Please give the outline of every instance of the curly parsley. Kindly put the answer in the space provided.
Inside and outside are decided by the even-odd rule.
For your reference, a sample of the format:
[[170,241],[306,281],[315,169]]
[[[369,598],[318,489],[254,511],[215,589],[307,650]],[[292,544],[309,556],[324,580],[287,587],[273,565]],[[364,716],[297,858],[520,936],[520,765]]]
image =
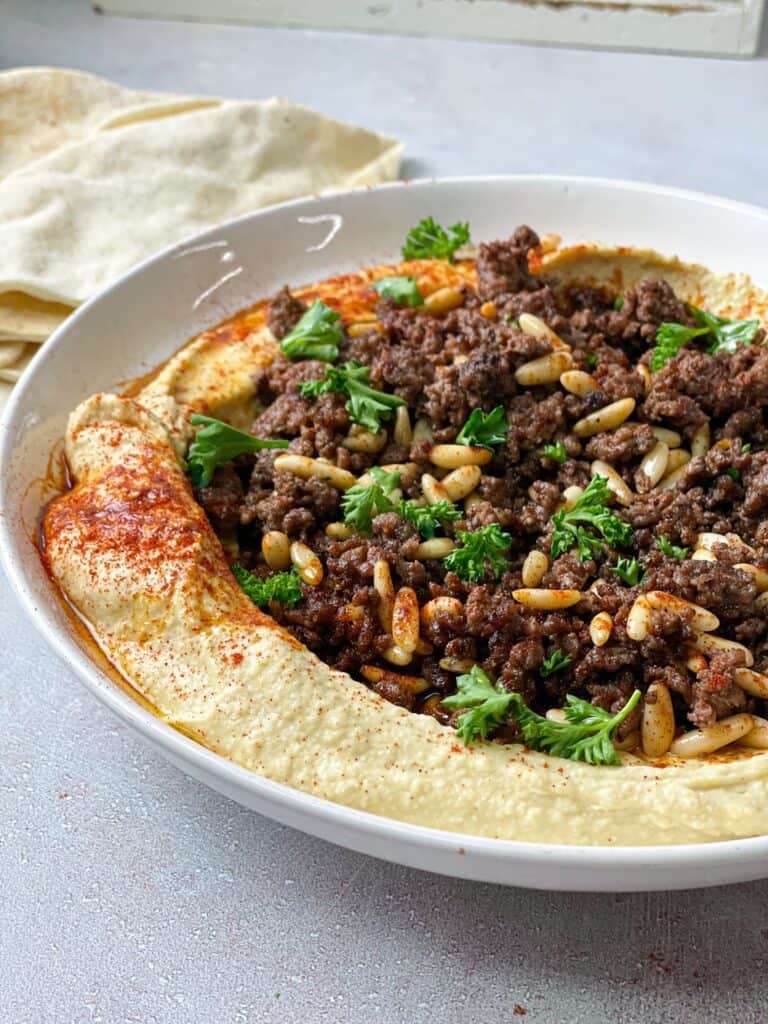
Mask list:
[[615,566],[610,567],[611,571],[615,573],[627,586],[637,586],[645,576],[645,571],[638,559],[620,557]]
[[503,407],[498,405],[490,412],[486,414],[480,409],[474,409],[457,435],[455,443],[465,445],[483,447],[490,449],[494,446],[505,443],[508,426]]
[[191,425],[202,426],[187,452],[187,463],[189,474],[194,485],[199,488],[210,486],[216,468],[239,455],[264,449],[286,448],[290,445],[286,439],[261,439],[240,431],[217,419],[193,413],[190,419]]
[[542,450],[542,456],[547,458],[559,464],[563,464],[567,459],[567,451],[563,440],[559,440],[555,443],[545,445]]
[[281,351],[291,360],[316,359],[330,363],[338,359],[338,345],[342,336],[339,314],[317,299],[303,315],[296,325],[280,342]]
[[546,656],[539,669],[539,673],[542,678],[547,678],[555,673],[563,670],[569,667],[574,659],[558,649],[554,649]]
[[656,345],[652,351],[650,365],[652,373],[658,371],[690,341],[697,337],[706,337],[711,339],[706,351],[710,354],[721,352],[734,353],[739,345],[752,343],[761,325],[758,319],[732,320],[709,313],[690,304],[686,304],[686,309],[697,325],[694,329],[675,323],[665,322],[660,324],[656,338]]
[[475,532],[457,531],[456,536],[463,546],[454,550],[442,560],[446,569],[455,572],[464,581],[477,581],[486,575],[486,563],[497,579],[509,566],[509,560],[502,552],[511,546],[512,539],[511,535],[502,531],[498,524],[492,523]]
[[352,421],[376,434],[381,428],[381,423],[390,419],[395,408],[405,404],[404,399],[374,389],[368,383],[371,368],[353,360],[336,367],[328,366],[324,379],[302,382],[299,386],[299,391],[305,397],[315,398],[324,393],[333,391],[347,396],[346,408]]
[[453,263],[455,251],[470,241],[469,223],[459,222],[445,230],[431,216],[420,221],[418,225],[409,231],[402,249],[403,258],[407,260],[416,259],[446,259]]
[[352,486],[344,494],[341,502],[344,515],[344,522],[362,533],[370,533],[374,515],[393,510],[394,506],[389,496],[399,483],[401,475],[399,471],[388,472],[379,467],[373,466],[369,472],[374,482],[368,485],[359,483]]
[[673,545],[665,536],[662,535],[656,538],[656,543],[662,554],[667,557],[674,558],[681,560],[685,559],[688,554],[690,549],[687,547],[681,547]]
[[[602,546],[601,538],[610,545],[627,546],[633,539],[633,528],[607,507],[613,496],[605,478],[597,475],[592,480],[574,506],[568,510],[564,509],[552,516],[553,528],[551,546],[551,557],[555,558],[567,552],[573,545],[577,546],[580,561],[584,561],[600,553]],[[599,537],[584,527],[589,527],[598,533]]]
[[412,501],[401,499],[397,509],[398,514],[404,519],[414,524],[424,539],[434,538],[436,530],[446,522],[453,522],[462,518],[463,513],[456,505],[449,501],[441,500],[434,504],[421,507],[415,505]]
[[290,607],[298,603],[303,597],[298,576],[295,572],[279,572],[262,580],[238,564],[231,567],[233,574],[244,593],[260,608],[265,608],[272,599]]
[[411,276],[391,276],[381,278],[372,284],[372,288],[379,293],[382,297],[391,299],[399,305],[413,308],[423,304],[424,299],[419,290],[415,278]]

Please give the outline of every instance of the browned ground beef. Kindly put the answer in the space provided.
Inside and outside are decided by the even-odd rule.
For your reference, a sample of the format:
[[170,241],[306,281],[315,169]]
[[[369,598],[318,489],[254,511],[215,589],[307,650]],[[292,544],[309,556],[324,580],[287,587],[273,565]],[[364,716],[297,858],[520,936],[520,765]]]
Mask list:
[[[365,664],[386,669],[388,674],[372,684],[379,694],[407,708],[451,720],[438,701],[455,690],[456,675],[440,664],[446,658],[477,664],[540,711],[561,704],[570,692],[616,712],[636,688],[663,681],[672,693],[679,724],[705,725],[739,710],[766,711],[734,683],[734,670],[745,662],[739,651],[715,653],[698,672],[685,666],[694,632],[690,613],[656,613],[652,634],[640,643],[628,639],[625,629],[630,608],[640,593],[660,589],[704,606],[720,617],[719,635],[746,644],[754,653],[756,670],[768,671],[768,624],[765,611],[756,609],[756,579],[739,562],[768,568],[768,354],[761,329],[753,343],[711,356],[693,342],[652,376],[647,390],[641,370],[662,321],[694,325],[684,305],[662,280],[645,280],[619,297],[608,289],[562,287],[529,271],[527,253],[539,243],[534,232],[523,226],[508,240],[479,246],[479,295],[467,294],[463,306],[437,318],[381,300],[377,308],[382,331],[342,339],[341,357],[370,365],[372,386],[405,399],[413,421],[425,417],[437,442],[452,442],[472,410],[503,406],[509,424],[506,439],[483,470],[475,501],[461,520],[444,528],[448,536],[496,523],[512,535],[508,570],[470,583],[446,570],[440,559],[418,559],[418,530],[392,511],[374,518],[371,536],[328,537],[324,527],[342,519],[339,492],[327,483],[273,470],[275,452],[242,457],[218,470],[210,487],[197,492],[216,529],[237,533],[240,561],[260,575],[269,573],[259,555],[262,533],[277,529],[310,545],[325,566],[321,586],[302,585],[304,599],[293,609],[271,602],[270,613],[330,664],[359,676]],[[281,356],[258,376],[263,410],[253,425],[254,435],[289,438],[291,452],[330,460],[360,476],[375,463],[410,462],[400,484],[405,497],[421,497],[420,474],[432,471],[429,442],[415,442],[409,451],[389,440],[376,456],[351,451],[343,445],[351,425],[343,395],[302,398],[297,385],[324,375],[324,364],[312,361],[291,363]],[[533,547],[549,554],[553,518],[566,487],[588,485],[593,459],[609,461],[634,493],[629,507],[613,507],[634,530],[632,546],[619,552],[607,546],[583,562],[574,550],[553,560],[540,586],[582,590],[582,601],[565,611],[535,612],[514,600],[524,558]],[[381,656],[392,642],[380,625],[372,568],[382,558],[390,564],[395,587],[414,587],[421,605],[438,596],[457,598],[460,604],[422,628],[423,651],[406,669],[390,665]],[[520,330],[515,319],[525,311],[539,316],[571,347],[575,367],[592,373],[597,388],[580,398],[557,384],[522,388],[514,377],[519,366],[552,350],[552,345]],[[712,448],[688,461],[675,489],[641,493],[640,461],[657,444],[652,425],[679,431],[687,448],[695,429],[709,422]],[[584,440],[571,433],[576,420],[625,396],[638,402],[631,422]],[[750,553],[723,546],[714,562],[689,557],[701,531],[736,534],[755,549]],[[273,300],[268,323],[279,339],[293,327],[305,308],[285,287]],[[612,570],[619,555],[638,558],[646,574],[638,586],[627,586]],[[612,636],[603,647],[594,646],[587,627],[601,609],[613,616]],[[570,658],[568,667],[543,678],[541,665],[555,649]],[[398,672],[426,679],[429,689],[417,695],[398,681]],[[690,549],[683,560],[661,554],[657,537]],[[563,441],[567,458],[564,464],[543,454],[543,445]],[[492,299],[497,315],[484,316],[479,308]],[[623,725],[623,734],[637,726],[638,713]]]

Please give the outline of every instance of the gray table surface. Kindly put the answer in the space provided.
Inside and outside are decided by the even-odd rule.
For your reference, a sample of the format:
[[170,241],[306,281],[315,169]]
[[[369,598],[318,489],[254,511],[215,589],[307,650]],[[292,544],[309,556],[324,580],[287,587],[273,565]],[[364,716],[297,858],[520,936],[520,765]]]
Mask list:
[[[0,672],[0,1019],[8,1024],[308,1022],[500,1022],[660,1024],[704,1012],[708,1021],[764,1022],[768,883],[661,895],[579,895],[537,893],[458,881],[395,867],[327,845],[250,813],[181,775],[106,713],[52,657],[0,579],[0,634],[6,637]],[[51,64],[84,68],[137,87],[255,97],[281,94],[405,139],[408,175],[526,171],[599,174],[693,187],[760,203],[766,201],[768,63],[569,51],[455,42],[132,21],[94,16],[83,0],[0,0],[0,66]]]

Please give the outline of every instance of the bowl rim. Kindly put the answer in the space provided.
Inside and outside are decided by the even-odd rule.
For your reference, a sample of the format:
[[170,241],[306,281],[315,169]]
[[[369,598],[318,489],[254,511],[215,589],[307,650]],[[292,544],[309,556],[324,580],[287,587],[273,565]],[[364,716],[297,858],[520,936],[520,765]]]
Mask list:
[[583,866],[598,870],[646,867],[670,868],[688,866],[704,869],[720,867],[725,858],[734,866],[751,864],[768,854],[768,835],[708,842],[665,845],[572,845],[486,837],[431,828],[348,807],[274,781],[233,762],[196,742],[159,718],[111,680],[65,630],[58,628],[41,615],[16,553],[8,518],[13,509],[7,502],[8,467],[13,453],[13,427],[30,378],[76,324],[127,282],[161,264],[192,243],[203,244],[223,231],[295,209],[313,208],[316,204],[350,195],[390,193],[410,189],[478,184],[517,184],[550,183],[645,193],[713,206],[768,221],[768,209],[734,199],[676,187],[604,177],[551,174],[496,174],[425,177],[335,191],[294,199],[245,214],[188,237],[147,258],[77,308],[44,343],[24,371],[0,417],[0,562],[26,615],[50,647],[99,701],[179,763],[202,776],[214,776],[231,789],[249,792],[268,805],[311,817],[373,841],[396,840],[424,851],[433,849],[506,864],[536,859],[550,869]]

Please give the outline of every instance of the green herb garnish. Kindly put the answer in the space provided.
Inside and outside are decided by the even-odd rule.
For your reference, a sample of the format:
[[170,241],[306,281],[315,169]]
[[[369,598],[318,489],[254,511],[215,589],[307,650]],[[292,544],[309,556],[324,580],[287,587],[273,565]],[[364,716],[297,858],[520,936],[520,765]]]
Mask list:
[[595,368],[598,362],[598,358],[595,354],[591,353],[584,353],[584,357],[588,367],[591,370]]
[[617,296],[612,305],[612,306],[615,311],[619,311],[623,308],[625,301],[624,296]]
[[409,231],[402,249],[403,258],[407,260],[416,259],[446,259],[451,263],[457,249],[469,242],[470,232],[468,223],[457,223],[445,230],[431,216],[424,219],[414,228]]
[[342,336],[339,314],[317,299],[303,315],[296,325],[279,343],[282,351],[290,360],[315,359],[330,363],[338,358],[338,346]]
[[465,422],[456,438],[456,443],[471,446],[479,446],[491,449],[494,445],[505,444],[508,425],[503,407],[499,405],[487,414],[480,409],[475,409]]
[[697,337],[706,336],[712,340],[706,350],[710,355],[719,352],[734,353],[739,345],[751,343],[760,327],[760,321],[756,319],[734,320],[717,316],[700,309],[690,304],[686,304],[686,309],[698,326],[692,329],[679,324],[666,322],[660,324],[656,338],[656,347],[652,350],[650,366],[652,372],[658,371],[690,341]]
[[616,573],[622,581],[629,586],[637,586],[645,576],[645,571],[638,559],[620,557],[615,566],[610,567],[612,572]]
[[584,761],[593,765],[620,765],[621,761],[611,741],[618,727],[632,712],[640,699],[640,690],[635,690],[621,711],[614,715],[572,695],[566,696],[565,721],[552,721],[530,710],[517,693],[509,693],[498,683],[494,684],[480,666],[473,666],[471,672],[457,678],[458,693],[441,701],[449,710],[468,709],[458,717],[458,735],[468,745],[479,739],[487,739],[490,731],[512,718],[521,728],[524,742],[529,748],[576,761]]
[[739,483],[741,482],[742,476],[741,472],[737,468],[733,467],[725,468],[725,474],[729,476],[734,482]]
[[264,579],[260,578],[236,563],[232,568],[232,572],[243,591],[260,608],[266,607],[270,599],[291,607],[298,603],[303,597],[298,577],[295,571],[276,573]]
[[511,535],[502,531],[498,524],[492,523],[475,532],[457,531],[456,536],[462,545],[444,558],[443,563],[446,569],[455,572],[464,581],[476,581],[486,576],[486,562],[497,579],[509,566],[509,560],[502,552],[511,546],[512,539]]
[[387,421],[391,418],[394,409],[405,404],[404,399],[374,389],[368,383],[370,368],[353,360],[337,367],[327,366],[325,379],[309,381],[299,384],[299,391],[305,397],[317,397],[324,393],[333,391],[347,396],[346,408],[352,421],[375,433],[379,432],[382,420]]
[[663,368],[669,360],[675,357],[682,348],[695,338],[709,333],[709,329],[705,327],[690,328],[676,323],[664,322],[659,326],[656,336],[656,346],[651,350],[650,366],[651,372],[656,372]]
[[424,300],[418,288],[415,278],[411,276],[392,276],[382,278],[373,283],[372,288],[378,292],[382,297],[391,299],[399,305],[413,308],[423,304]]
[[665,536],[662,535],[656,538],[656,544],[664,556],[684,560],[688,554],[690,549],[687,547],[681,547],[673,545]]
[[567,459],[567,452],[565,444],[561,439],[555,443],[545,445],[542,450],[542,455],[559,464],[563,464]]
[[741,449],[743,454],[747,454],[751,453],[752,449],[752,444],[750,443],[745,443],[747,444],[743,444]]
[[368,485],[359,483],[352,486],[344,494],[341,502],[344,515],[344,522],[362,533],[371,533],[373,515],[391,511],[395,508],[389,495],[399,484],[401,473],[397,471],[388,472],[379,467],[373,466],[369,472],[374,482]]
[[266,449],[283,449],[289,447],[289,441],[281,439],[261,439],[240,431],[217,419],[193,413],[189,421],[194,425],[203,427],[197,433],[187,453],[187,465],[193,484],[197,487],[207,487],[211,482],[216,468],[239,455]]
[[542,678],[547,678],[555,673],[563,670],[571,665],[573,659],[559,649],[555,649],[546,656],[539,669],[539,673]]
[[598,475],[593,478],[571,510],[563,509],[552,517],[553,529],[550,555],[554,558],[567,552],[575,544],[578,548],[580,562],[584,561],[601,552],[601,540],[584,527],[588,526],[597,532],[610,545],[628,546],[634,537],[632,528],[607,507],[613,496],[605,478]]
[[456,505],[449,501],[441,500],[431,505],[420,507],[415,505],[412,501],[401,499],[397,509],[399,515],[416,526],[421,536],[425,539],[432,539],[435,535],[436,529],[446,522],[453,522],[462,518],[463,513]]

